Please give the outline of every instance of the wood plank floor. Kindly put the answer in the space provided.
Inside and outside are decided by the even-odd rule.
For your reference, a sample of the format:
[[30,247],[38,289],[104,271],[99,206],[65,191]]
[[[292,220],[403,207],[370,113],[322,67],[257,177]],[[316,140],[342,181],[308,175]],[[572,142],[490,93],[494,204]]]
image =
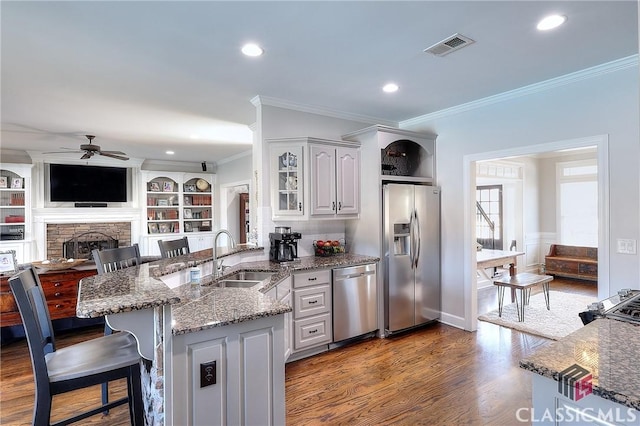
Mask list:
[[[543,346],[549,344],[549,340],[480,321],[478,332],[471,333],[441,324],[436,324],[388,339],[372,339],[306,359],[286,364],[286,396],[287,424],[292,425],[342,424],[365,425],[397,424],[402,425],[468,424],[473,425],[517,424],[516,409],[531,406],[531,381],[528,373],[518,367],[518,361]],[[22,341],[2,346],[0,353],[0,425],[28,425],[31,421],[34,387],[27,345]],[[54,397],[52,421],[58,420],[100,402],[100,388],[96,386],[87,391],[78,391]],[[83,425],[129,425],[128,409],[124,406],[113,409],[108,416],[95,416],[82,422]],[[597,296],[595,284],[569,280],[555,280],[551,289]],[[57,335],[59,347],[102,335],[101,326],[89,329]],[[111,387],[112,398],[127,394],[125,383],[123,379]],[[486,295],[486,306],[492,303],[491,295]]]

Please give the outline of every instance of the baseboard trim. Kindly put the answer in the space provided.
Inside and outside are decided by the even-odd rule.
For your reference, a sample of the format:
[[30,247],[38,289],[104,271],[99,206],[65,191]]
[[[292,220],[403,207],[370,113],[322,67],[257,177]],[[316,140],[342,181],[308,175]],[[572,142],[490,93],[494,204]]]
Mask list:
[[465,325],[465,319],[462,317],[442,312],[441,317],[439,321],[444,324],[452,326],[461,329],[466,330]]

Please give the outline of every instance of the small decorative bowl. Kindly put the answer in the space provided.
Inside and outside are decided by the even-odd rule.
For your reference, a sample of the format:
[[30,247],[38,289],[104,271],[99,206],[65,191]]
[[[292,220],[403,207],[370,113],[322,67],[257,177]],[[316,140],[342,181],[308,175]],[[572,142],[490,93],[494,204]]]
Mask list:
[[40,261],[35,261],[30,263],[34,266],[39,269],[48,270],[63,270],[72,268],[77,266],[87,261],[87,259],[59,259]]

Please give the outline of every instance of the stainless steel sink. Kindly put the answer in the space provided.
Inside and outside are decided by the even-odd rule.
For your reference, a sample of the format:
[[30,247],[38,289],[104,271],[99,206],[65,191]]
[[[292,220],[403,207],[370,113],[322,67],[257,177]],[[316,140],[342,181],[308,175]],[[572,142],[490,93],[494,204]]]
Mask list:
[[262,281],[246,280],[223,280],[218,282],[218,286],[222,288],[250,288],[261,285]]
[[262,281],[270,277],[274,274],[271,272],[249,271],[241,271],[236,273],[225,278],[225,280],[229,280],[252,281]]
[[263,282],[274,274],[270,272],[250,271],[241,271],[228,276],[224,279],[218,282],[219,287],[236,288],[248,288],[259,287]]

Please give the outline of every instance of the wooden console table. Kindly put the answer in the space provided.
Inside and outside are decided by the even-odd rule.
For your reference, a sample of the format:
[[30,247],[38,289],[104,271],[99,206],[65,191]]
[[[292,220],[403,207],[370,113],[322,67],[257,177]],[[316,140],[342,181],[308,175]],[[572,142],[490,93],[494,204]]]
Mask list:
[[[83,278],[98,274],[95,268],[81,270],[73,269],[54,271],[46,271],[38,273],[47,302],[50,314],[52,320],[76,317],[76,306],[79,280]],[[9,276],[0,276],[0,327],[5,327],[19,325],[23,324],[12,293],[8,284],[8,280]]]

